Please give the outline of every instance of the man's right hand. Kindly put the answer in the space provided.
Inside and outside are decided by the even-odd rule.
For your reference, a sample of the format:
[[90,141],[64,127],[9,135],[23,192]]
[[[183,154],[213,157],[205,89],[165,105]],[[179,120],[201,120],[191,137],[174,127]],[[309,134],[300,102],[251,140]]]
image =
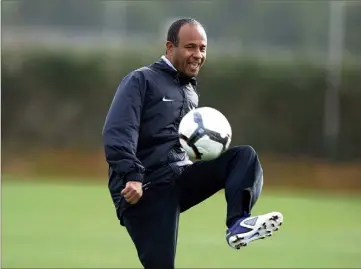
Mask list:
[[142,183],[143,182],[135,181],[128,181],[126,184],[125,188],[123,189],[121,193],[124,197],[127,202],[131,204],[135,204],[139,201],[143,194]]

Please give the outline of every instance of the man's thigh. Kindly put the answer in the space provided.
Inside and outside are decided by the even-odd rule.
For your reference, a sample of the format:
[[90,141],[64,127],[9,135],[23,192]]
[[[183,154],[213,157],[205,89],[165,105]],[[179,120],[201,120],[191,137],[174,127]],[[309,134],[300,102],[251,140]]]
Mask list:
[[174,269],[174,264],[177,240],[179,208],[174,186],[170,185],[157,186],[144,192],[144,195],[138,204],[132,205],[124,212],[123,217],[124,224],[136,247],[139,258],[142,264],[145,269],[157,268]]
[[238,154],[234,149],[229,149],[216,159],[207,161],[198,161],[191,165],[187,166],[181,174],[176,180],[176,185],[179,192],[180,210],[183,212],[207,199],[220,190],[224,188],[226,178],[229,170],[232,169],[231,164],[231,160]]

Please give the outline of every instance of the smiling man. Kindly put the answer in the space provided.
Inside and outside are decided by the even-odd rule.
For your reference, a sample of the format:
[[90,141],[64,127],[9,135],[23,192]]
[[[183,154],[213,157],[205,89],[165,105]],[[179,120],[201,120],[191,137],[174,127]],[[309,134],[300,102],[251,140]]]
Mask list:
[[174,265],[177,241],[179,214],[202,202],[223,188],[227,202],[226,241],[232,248],[239,249],[252,241],[270,236],[282,224],[283,216],[278,211],[256,216],[250,216],[251,210],[259,196],[263,185],[263,171],[257,155],[251,146],[239,146],[228,149],[217,159],[192,163],[180,144],[178,134],[179,123],[185,114],[198,106],[198,99],[196,77],[206,60],[207,42],[206,32],[201,24],[195,20],[186,18],[175,21],[169,28],[166,44],[166,54],[159,61],[131,72],[121,82],[116,92],[105,121],[103,132],[103,142],[107,161],[109,165],[109,188],[121,225],[125,226],[136,247],[139,258],[145,269],[173,269]]

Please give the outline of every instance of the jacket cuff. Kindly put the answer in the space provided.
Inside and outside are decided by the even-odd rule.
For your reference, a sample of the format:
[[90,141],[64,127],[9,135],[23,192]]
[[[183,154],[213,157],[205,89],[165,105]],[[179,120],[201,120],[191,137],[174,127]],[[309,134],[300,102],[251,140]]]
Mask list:
[[134,181],[143,182],[143,174],[142,174],[138,172],[131,172],[127,174],[126,174],[124,178],[126,182],[130,181]]

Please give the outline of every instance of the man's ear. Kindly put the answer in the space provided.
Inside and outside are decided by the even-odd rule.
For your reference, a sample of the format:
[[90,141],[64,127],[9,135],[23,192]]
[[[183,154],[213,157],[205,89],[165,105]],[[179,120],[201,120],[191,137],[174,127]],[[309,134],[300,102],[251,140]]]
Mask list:
[[167,41],[166,44],[166,46],[167,52],[172,53],[173,52],[173,48],[175,47],[173,43],[171,41]]

